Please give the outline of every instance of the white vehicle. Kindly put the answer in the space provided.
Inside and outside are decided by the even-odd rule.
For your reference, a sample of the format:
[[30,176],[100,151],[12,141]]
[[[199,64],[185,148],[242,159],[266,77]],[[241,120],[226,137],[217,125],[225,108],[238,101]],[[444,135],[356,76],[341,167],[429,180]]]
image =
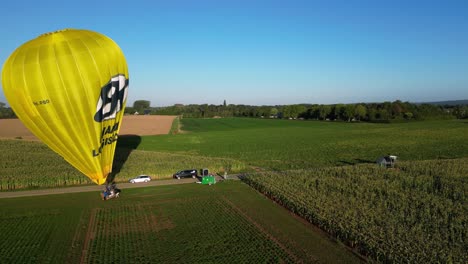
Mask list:
[[134,183],[147,182],[151,181],[151,180],[150,176],[146,175],[140,175],[136,177],[129,180],[130,183]]

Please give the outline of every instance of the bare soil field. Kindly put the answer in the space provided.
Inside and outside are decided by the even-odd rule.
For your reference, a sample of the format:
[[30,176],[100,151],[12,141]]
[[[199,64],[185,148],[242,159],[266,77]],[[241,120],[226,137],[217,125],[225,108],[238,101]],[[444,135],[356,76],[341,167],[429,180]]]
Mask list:
[[[151,135],[168,134],[170,130],[173,121],[176,116],[140,115],[125,115],[123,118],[119,135],[137,135],[141,136],[146,135]],[[38,140],[22,123],[19,119],[0,119],[0,138],[5,138],[10,139],[19,138],[27,140]]]

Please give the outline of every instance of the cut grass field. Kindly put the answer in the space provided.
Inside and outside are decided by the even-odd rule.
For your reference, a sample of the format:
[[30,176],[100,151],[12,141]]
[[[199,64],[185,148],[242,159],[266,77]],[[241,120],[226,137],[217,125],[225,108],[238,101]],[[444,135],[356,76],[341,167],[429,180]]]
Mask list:
[[4,263],[213,263],[295,263],[299,262],[352,263],[361,261],[356,256],[339,244],[332,241],[309,224],[291,216],[289,212],[275,204],[246,185],[236,181],[227,181],[211,186],[195,184],[128,189],[124,190],[121,198],[99,203],[95,202],[99,196],[97,192],[4,199],[0,199],[0,232],[3,238],[0,242],[0,254]]
[[182,129],[188,133],[173,135],[147,136],[142,137],[138,149],[153,151],[161,151],[173,153],[185,153],[189,151],[194,155],[229,158],[240,161],[252,166],[275,170],[312,168],[316,167],[346,165],[360,163],[373,163],[378,157],[388,154],[396,155],[402,160],[423,160],[443,158],[456,158],[468,156],[468,123],[458,120],[431,121],[389,124],[303,121],[291,120],[279,120],[240,118],[222,118],[220,119],[182,119]]

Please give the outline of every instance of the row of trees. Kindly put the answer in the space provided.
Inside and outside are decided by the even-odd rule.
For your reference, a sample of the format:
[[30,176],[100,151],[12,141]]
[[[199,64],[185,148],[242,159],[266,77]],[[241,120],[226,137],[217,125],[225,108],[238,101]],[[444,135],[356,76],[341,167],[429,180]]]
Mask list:
[[6,104],[2,102],[0,102],[0,119],[12,118],[16,118],[16,116],[11,108],[7,107],[6,108]]
[[[130,114],[136,114],[181,115],[192,118],[205,118],[218,116],[223,117],[254,117],[277,118],[297,118],[321,120],[366,121],[373,122],[397,120],[414,120],[452,118],[468,119],[468,105],[446,106],[427,104],[415,104],[400,101],[377,103],[341,104],[327,105],[307,104],[264,106],[238,105],[231,104],[227,105],[225,101],[222,105],[194,104],[186,105],[178,104],[167,107],[150,107],[150,101],[144,100],[136,100],[132,106],[127,106],[125,113]],[[0,102],[0,118],[15,118],[16,116],[11,108],[5,107],[5,103]]]
[[325,119],[350,121],[354,120],[359,121],[381,121],[400,120],[454,118],[453,109],[446,107],[427,104],[412,104],[407,102],[395,101],[393,102],[358,104],[319,105],[315,105],[308,108],[307,111],[299,113],[298,116],[308,119],[327,120]]
[[218,105],[199,104],[183,105],[180,104],[167,107],[150,107],[149,101],[140,100],[135,102],[133,107],[127,107],[126,113],[133,113],[136,111],[140,113],[144,111],[148,114],[169,115],[183,115],[184,117],[199,118],[216,117],[214,116],[227,117],[255,117],[297,119],[295,118],[323,120],[362,121],[377,122],[381,121],[404,120],[441,119],[452,118],[468,118],[468,105],[452,106],[444,106],[428,104],[414,104],[397,100],[393,102],[373,103],[345,104],[323,105],[299,104],[293,105],[260,106],[224,104]]

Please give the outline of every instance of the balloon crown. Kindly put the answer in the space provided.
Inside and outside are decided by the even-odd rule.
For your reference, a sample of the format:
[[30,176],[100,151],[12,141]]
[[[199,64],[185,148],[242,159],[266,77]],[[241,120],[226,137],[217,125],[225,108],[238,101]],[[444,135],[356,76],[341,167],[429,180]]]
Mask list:
[[58,33],[63,32],[70,30],[74,30],[70,28],[67,28],[63,29],[50,32],[45,33],[38,36],[41,37],[51,35]]

